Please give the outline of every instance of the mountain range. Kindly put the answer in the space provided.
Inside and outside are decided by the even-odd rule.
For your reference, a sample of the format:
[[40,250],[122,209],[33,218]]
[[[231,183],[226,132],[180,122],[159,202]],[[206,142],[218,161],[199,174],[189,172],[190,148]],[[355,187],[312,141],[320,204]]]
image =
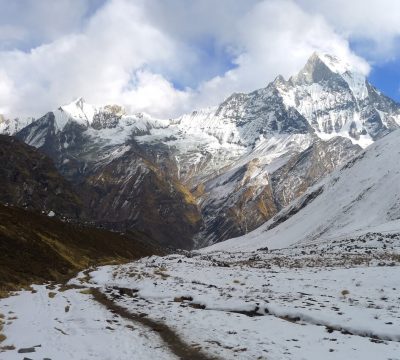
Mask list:
[[[21,153],[17,160],[10,157],[6,161],[15,165],[14,174],[18,190],[10,190],[2,201],[47,213],[52,212],[57,217],[84,222],[115,231],[138,230],[165,246],[188,249],[205,246],[250,233],[266,222],[270,226],[309,196],[322,199],[327,192],[316,185],[341,166],[366,153],[363,149],[381,139],[400,126],[400,105],[384,95],[348,64],[333,56],[314,53],[298,74],[286,80],[281,75],[264,88],[248,93],[235,93],[217,106],[200,110],[172,119],[158,119],[146,114],[127,114],[125,109],[117,105],[90,106],[81,98],[35,119],[29,119],[16,122],[0,118],[0,131],[17,139]],[[32,167],[27,175],[17,168],[21,158]],[[0,156],[16,156],[11,150],[3,150]],[[32,150],[32,160],[24,153],[29,146]],[[4,148],[13,140],[2,137]],[[334,192],[323,201],[333,201]],[[0,171],[9,171],[11,164]]]

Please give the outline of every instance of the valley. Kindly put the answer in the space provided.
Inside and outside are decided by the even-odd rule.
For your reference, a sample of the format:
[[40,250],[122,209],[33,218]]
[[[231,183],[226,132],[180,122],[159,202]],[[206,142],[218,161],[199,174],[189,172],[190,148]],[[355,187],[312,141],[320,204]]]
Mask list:
[[400,360],[399,276],[400,262],[400,128],[400,105],[380,92],[347,63],[331,55],[314,53],[299,73],[286,80],[280,75],[265,87],[249,93],[234,93],[220,104],[170,119],[159,119],[144,113],[129,114],[119,105],[90,105],[81,98],[39,117],[19,120],[0,119],[0,262],[0,360],[85,359],[308,359]]

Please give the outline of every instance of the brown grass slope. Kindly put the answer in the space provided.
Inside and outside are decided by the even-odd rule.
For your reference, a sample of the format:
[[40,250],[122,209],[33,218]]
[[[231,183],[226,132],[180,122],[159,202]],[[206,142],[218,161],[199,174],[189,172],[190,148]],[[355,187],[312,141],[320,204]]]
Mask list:
[[74,275],[75,273],[92,265],[112,263],[120,263],[150,255],[163,253],[161,249],[151,245],[151,240],[141,233],[131,233],[124,235],[94,228],[80,226],[76,224],[66,223],[56,219],[47,217],[42,214],[13,207],[0,205],[0,291],[12,290],[23,286],[46,281],[63,281]]

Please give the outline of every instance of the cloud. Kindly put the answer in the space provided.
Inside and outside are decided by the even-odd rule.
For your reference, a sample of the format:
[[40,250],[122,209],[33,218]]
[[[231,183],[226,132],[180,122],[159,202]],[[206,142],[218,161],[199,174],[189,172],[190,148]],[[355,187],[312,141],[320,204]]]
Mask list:
[[185,108],[184,104],[190,102],[192,93],[188,88],[185,92],[174,88],[171,82],[167,81],[163,76],[146,71],[139,70],[135,75],[135,82],[133,86],[122,93],[120,99],[131,111],[138,112],[151,112],[153,116],[164,117],[168,117],[168,114],[176,115],[181,113],[184,108],[188,112],[190,108]]
[[[58,1],[43,0],[29,2],[35,9],[16,23],[4,23],[10,30],[4,41],[19,47],[0,46],[0,111],[11,115],[38,116],[80,96],[93,103],[118,103],[125,106],[131,111],[144,111],[159,117],[172,117],[195,108],[217,104],[233,92],[251,91],[264,86],[279,74],[287,77],[297,72],[314,50],[336,54],[364,72],[368,72],[369,65],[349,48],[349,34],[337,23],[337,30],[326,13],[329,7],[319,7],[311,11],[311,1],[277,0],[250,1],[227,0],[214,1],[208,0],[160,0]],[[38,24],[45,14],[49,15],[48,24]],[[29,49],[24,49],[30,41]],[[72,8],[65,7],[68,2]],[[13,11],[21,10],[16,6]]]
[[6,99],[9,101],[4,101],[0,103],[0,114],[6,114],[11,112],[12,105],[13,105],[10,101],[14,96],[13,97],[12,90],[12,85],[11,81],[8,77],[4,72],[5,71],[0,71],[0,99]]
[[0,16],[1,42],[0,49],[26,48],[38,46],[45,42],[56,40],[58,37],[81,30],[88,16],[93,13],[104,4],[105,0],[15,0],[11,1],[7,0],[0,0]]
[[279,74],[287,77],[299,71],[313,51],[325,52],[335,55],[352,64],[357,70],[366,74],[369,70],[369,66],[365,61],[354,54],[349,47],[348,41],[337,34],[331,26],[321,16],[308,14],[292,1],[277,0],[259,2],[237,21],[236,26],[232,31],[230,41],[235,44],[237,51],[234,61],[238,67],[228,71],[223,75],[205,82],[200,87],[200,98],[205,99],[205,103],[214,98],[221,98],[233,92],[250,91],[265,86]]
[[[10,94],[0,99],[0,108],[11,107],[17,113],[40,115],[46,109],[52,109],[73,98],[82,95],[92,102],[117,102],[121,97],[129,101],[127,89],[136,72],[157,62],[167,62],[174,59],[177,49],[174,42],[146,22],[140,9],[128,1],[116,0],[107,4],[92,17],[82,32],[65,35],[52,42],[37,47],[28,52],[17,50],[0,52],[0,68],[8,77],[7,87],[11,89],[6,93]],[[18,98],[14,98],[12,94],[18,94]]]
[[382,61],[389,60],[400,55],[399,51],[400,25],[400,2],[397,0],[331,0],[318,1],[314,0],[298,0],[298,2],[307,12],[321,14],[343,37],[350,40],[355,43],[358,50],[370,59],[374,61]]

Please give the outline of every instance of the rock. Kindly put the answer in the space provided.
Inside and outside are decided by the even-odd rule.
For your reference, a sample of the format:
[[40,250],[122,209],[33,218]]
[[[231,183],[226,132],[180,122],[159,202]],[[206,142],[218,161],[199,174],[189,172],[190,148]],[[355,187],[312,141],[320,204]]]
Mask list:
[[22,348],[18,350],[18,353],[31,353],[36,351],[35,348],[36,347],[32,347],[28,348]]

